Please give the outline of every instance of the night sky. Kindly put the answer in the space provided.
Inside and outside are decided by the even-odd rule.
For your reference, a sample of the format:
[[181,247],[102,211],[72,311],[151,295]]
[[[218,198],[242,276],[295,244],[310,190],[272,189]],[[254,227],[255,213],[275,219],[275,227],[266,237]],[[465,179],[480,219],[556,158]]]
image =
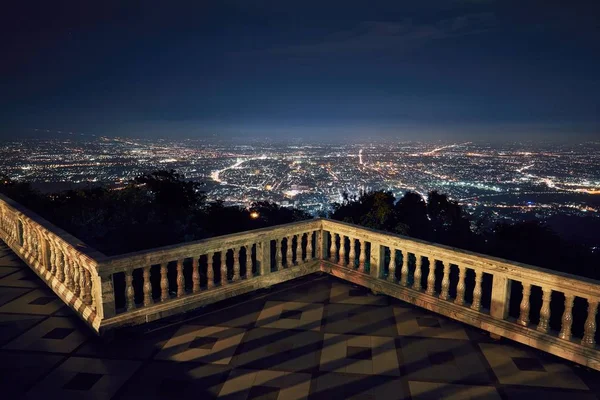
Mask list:
[[225,137],[338,138],[363,137],[457,139],[503,139],[600,138],[600,1],[456,0],[424,1],[284,1],[136,1],[102,2],[53,0],[14,5],[2,10],[0,80],[0,137],[47,136],[45,129],[137,137],[198,137],[212,135]]

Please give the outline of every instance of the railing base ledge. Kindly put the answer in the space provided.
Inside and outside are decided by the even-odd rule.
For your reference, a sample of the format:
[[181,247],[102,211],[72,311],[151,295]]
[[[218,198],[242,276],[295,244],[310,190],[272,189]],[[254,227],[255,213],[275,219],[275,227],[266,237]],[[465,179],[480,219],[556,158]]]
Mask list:
[[223,300],[265,288],[297,278],[315,273],[320,272],[319,260],[305,264],[292,267],[249,279],[239,281],[225,286],[203,291],[190,295],[162,302],[108,318],[102,321],[100,328],[101,334],[118,327],[137,325],[182,313]]
[[475,327],[488,332],[492,335],[509,339],[573,362],[586,366],[592,369],[600,371],[600,359],[599,352],[594,348],[587,348],[572,341],[566,341],[505,320],[497,320],[488,315],[474,311],[467,307],[458,305],[418,291],[365,274],[359,273],[331,263],[323,261],[321,265],[321,270],[344,280],[367,288],[448,317],[452,319]]

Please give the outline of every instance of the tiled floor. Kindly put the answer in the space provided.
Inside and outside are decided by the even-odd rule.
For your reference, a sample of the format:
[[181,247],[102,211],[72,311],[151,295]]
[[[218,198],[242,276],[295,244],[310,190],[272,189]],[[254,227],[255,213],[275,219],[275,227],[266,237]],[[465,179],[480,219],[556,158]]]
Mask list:
[[483,332],[384,296],[375,296],[362,289],[327,276],[314,275],[157,323],[118,332],[110,342],[95,337],[43,284],[18,258],[2,245],[0,249],[0,395],[4,398],[82,398],[109,399],[152,398],[301,399],[507,399],[555,398],[598,399],[600,374],[506,340],[493,341]]

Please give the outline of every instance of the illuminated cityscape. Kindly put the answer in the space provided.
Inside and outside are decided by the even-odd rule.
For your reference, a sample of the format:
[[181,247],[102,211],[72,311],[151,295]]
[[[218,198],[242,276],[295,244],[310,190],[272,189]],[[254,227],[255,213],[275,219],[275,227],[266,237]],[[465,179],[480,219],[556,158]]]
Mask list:
[[37,188],[47,191],[105,184],[117,188],[140,174],[160,169],[174,169],[184,174],[186,178],[203,182],[208,200],[222,200],[228,205],[250,206],[254,201],[268,201],[305,210],[315,215],[327,214],[333,202],[341,202],[344,192],[354,197],[362,191],[380,190],[391,191],[397,197],[410,190],[425,196],[430,190],[437,190],[458,201],[473,217],[492,223],[502,220],[516,221],[530,219],[545,220],[557,215],[590,216],[600,218],[600,142],[586,142],[578,144],[549,144],[523,143],[487,144],[468,142],[447,143],[389,142],[334,144],[305,143],[301,145],[254,140],[244,144],[223,140],[128,139],[75,135],[60,139],[40,139],[4,142],[0,148],[0,170],[12,178],[33,182]]

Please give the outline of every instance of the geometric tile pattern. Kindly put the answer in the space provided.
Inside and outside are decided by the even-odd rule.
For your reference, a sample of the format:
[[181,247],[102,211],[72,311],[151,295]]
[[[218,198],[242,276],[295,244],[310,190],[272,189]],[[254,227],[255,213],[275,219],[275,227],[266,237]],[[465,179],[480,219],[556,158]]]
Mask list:
[[305,277],[174,317],[137,327],[119,329],[110,341],[97,337],[7,248],[0,243],[0,391],[2,398],[159,399],[207,398],[252,399],[500,399],[541,398],[548,400],[570,397],[574,399],[595,399],[600,392],[600,374],[504,339],[495,341],[481,331],[392,298],[378,295],[327,275]]
[[560,389],[577,389],[584,390],[588,387],[577,375],[573,369],[561,362],[529,349],[490,343],[480,343],[480,347],[489,364],[500,383],[507,384],[548,387]]

